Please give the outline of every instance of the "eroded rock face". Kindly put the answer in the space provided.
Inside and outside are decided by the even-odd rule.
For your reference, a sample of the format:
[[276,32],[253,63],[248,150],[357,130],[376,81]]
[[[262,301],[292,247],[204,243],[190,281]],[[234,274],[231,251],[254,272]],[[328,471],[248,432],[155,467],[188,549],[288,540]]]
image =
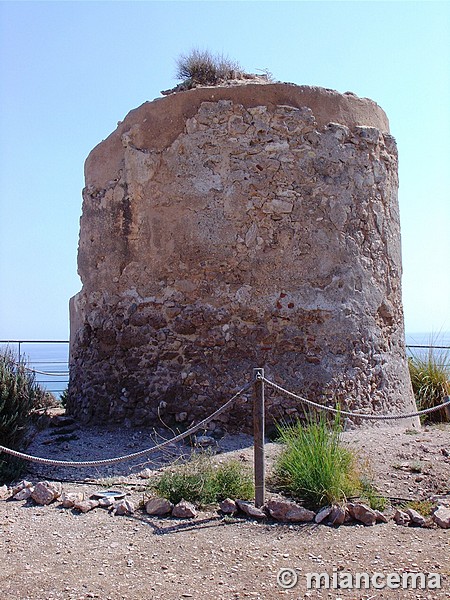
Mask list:
[[[264,365],[268,376],[311,399],[369,412],[403,412],[414,407],[405,355],[400,281],[401,267],[396,144],[383,111],[372,101],[322,89],[280,84],[223,88],[200,88],[147,103],[131,112],[112,135],[93,150],[87,160],[78,264],[84,288],[71,300],[71,367],[69,411],[84,420],[126,422],[134,426],[158,421],[158,406],[165,420],[183,414],[186,421],[205,417],[252,377],[252,368]],[[243,429],[251,423],[251,402],[247,396],[238,401],[233,411],[220,416],[220,427]],[[267,394],[268,421],[302,410],[293,399]]]

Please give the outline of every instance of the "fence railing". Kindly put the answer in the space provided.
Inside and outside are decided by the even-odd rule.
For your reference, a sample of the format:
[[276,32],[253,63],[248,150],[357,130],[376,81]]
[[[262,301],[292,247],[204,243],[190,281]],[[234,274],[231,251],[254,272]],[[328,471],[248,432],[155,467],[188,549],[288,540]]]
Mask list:
[[19,361],[24,359],[27,365],[35,374],[36,382],[49,392],[59,397],[66,388],[69,380],[69,370],[68,366],[69,350],[69,340],[21,340],[13,339],[11,340],[0,340],[0,348],[9,348],[15,353]]

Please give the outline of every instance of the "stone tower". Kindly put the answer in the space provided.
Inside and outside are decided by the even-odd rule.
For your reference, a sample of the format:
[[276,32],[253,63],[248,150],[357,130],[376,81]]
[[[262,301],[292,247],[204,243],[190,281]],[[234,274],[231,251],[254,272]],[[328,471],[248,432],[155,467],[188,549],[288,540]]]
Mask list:
[[[402,412],[415,408],[406,361],[401,293],[401,266],[396,145],[383,110],[372,101],[325,89],[285,84],[198,88],[149,102],[130,112],[117,129],[91,152],[86,162],[78,262],[83,288],[71,301],[71,350],[69,411],[84,420],[133,424],[158,423],[158,406],[165,420],[188,421],[205,417],[251,378],[253,367],[264,366],[268,377],[313,400],[367,412]],[[218,425],[233,431],[251,423],[251,404],[245,395]],[[267,415],[269,422],[302,411],[295,400],[269,393]]]

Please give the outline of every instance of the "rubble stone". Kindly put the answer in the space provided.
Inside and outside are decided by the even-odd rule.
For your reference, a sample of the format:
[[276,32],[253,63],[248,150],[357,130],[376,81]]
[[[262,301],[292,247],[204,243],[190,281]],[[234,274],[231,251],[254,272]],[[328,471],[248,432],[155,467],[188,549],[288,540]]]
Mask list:
[[172,516],[178,518],[194,518],[197,516],[197,512],[193,504],[184,500],[183,500],[176,504],[173,508],[172,512]]
[[148,515],[156,515],[160,516],[169,514],[173,508],[173,504],[165,498],[155,497],[148,500],[145,504],[145,509]]
[[252,503],[238,499],[236,499],[236,504],[240,510],[249,516],[253,518],[259,519],[266,518],[266,513],[262,509],[255,507]]
[[437,510],[434,512],[433,517],[434,522],[440,527],[446,529],[450,528],[450,508],[446,508],[445,506],[439,506]]
[[229,498],[224,499],[219,505],[220,509],[224,514],[231,515],[235,514],[238,510],[238,509],[237,505],[235,501]]
[[[68,411],[82,421],[144,423],[194,421],[205,417],[222,404],[224,391],[240,388],[245,377],[256,365],[264,363],[288,389],[298,389],[298,373],[302,373],[302,394],[318,400],[369,412],[406,412],[415,408],[405,353],[401,285],[400,223],[397,196],[397,150],[384,113],[373,101],[324,89],[286,84],[248,85],[229,87],[199,88],[144,104],[130,113],[110,136],[93,149],[86,161],[78,260],[83,289],[71,301],[71,356]],[[252,416],[246,405],[220,415],[220,425],[230,431],[252,429]],[[302,404],[290,397],[277,404],[267,396],[267,423],[277,420]]]
[[31,495],[32,499],[39,505],[48,505],[53,501],[61,496],[62,492],[62,488],[61,483],[57,482],[42,481],[37,483],[34,487],[34,489]]
[[348,503],[347,506],[349,512],[353,519],[361,522],[367,526],[374,526],[377,520],[377,515],[375,511],[366,505],[362,503]]
[[293,502],[286,500],[287,499],[272,498],[265,505],[271,517],[279,521],[296,522],[308,522],[313,520],[317,514]]

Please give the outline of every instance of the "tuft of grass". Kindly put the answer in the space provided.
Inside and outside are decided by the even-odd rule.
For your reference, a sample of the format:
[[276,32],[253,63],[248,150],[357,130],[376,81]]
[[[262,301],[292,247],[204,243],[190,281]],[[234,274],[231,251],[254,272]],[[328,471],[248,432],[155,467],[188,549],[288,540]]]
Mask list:
[[410,508],[416,511],[420,514],[425,517],[430,517],[435,507],[435,505],[432,501],[428,500],[416,500],[418,501],[411,500],[401,505],[402,510]]
[[[444,402],[447,396],[450,396],[450,353],[448,349],[440,349],[432,346],[439,345],[436,339],[430,338],[430,348],[424,353],[415,352],[408,360],[409,369],[412,385],[418,409],[422,410],[436,406]],[[433,422],[446,422],[448,418],[445,408],[439,410],[424,416],[422,420],[427,420]]]
[[361,477],[360,482],[360,486],[359,493],[361,500],[365,500],[368,505],[374,510],[384,511],[388,503],[387,498],[379,494],[378,490],[376,488],[371,480],[365,477]]
[[291,425],[279,427],[280,441],[285,444],[285,448],[280,454],[276,462],[274,472],[276,484],[287,494],[301,500],[309,507],[315,509],[334,503],[338,503],[357,492],[359,486],[357,475],[356,462],[354,453],[340,444],[341,422],[338,414],[331,424],[322,414],[316,419],[309,415],[305,426],[299,421]]
[[192,49],[188,54],[184,54],[179,57],[176,62],[176,77],[184,81],[188,81],[193,85],[216,85],[222,82],[233,78],[236,72],[242,72],[240,64],[220,54],[215,55],[207,50]]
[[[17,361],[10,349],[0,351],[0,438],[2,445],[17,450],[22,450],[26,444],[27,436],[33,421],[33,411],[48,407],[49,401],[48,394],[37,384],[33,373],[26,368],[25,360]],[[0,457],[0,484],[11,480],[19,476],[24,471],[24,461],[5,454]]]
[[152,482],[151,487],[159,496],[166,498],[175,504],[183,499],[202,506],[221,501],[228,497],[244,499],[244,500],[252,498],[254,494],[254,486],[251,472],[238,461],[232,460],[215,465],[210,454],[194,454],[192,458],[187,462],[170,470],[165,471]]

